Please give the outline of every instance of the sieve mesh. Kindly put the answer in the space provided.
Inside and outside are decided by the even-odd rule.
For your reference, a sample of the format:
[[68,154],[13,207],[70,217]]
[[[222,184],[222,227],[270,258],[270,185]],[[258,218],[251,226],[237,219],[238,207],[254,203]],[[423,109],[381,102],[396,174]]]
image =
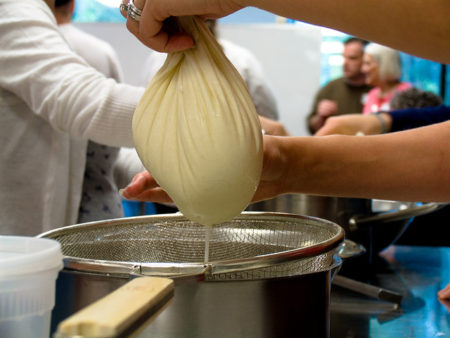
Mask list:
[[[343,230],[336,224],[316,218],[276,213],[244,213],[231,221],[212,227],[210,235],[208,272],[204,277],[208,280],[246,280],[287,276],[318,271],[328,268],[333,263],[334,248],[343,240]],[[158,263],[163,263],[166,268],[175,263],[179,269],[170,277],[177,277],[183,265],[203,267],[206,228],[188,220],[180,215],[156,215],[88,223],[62,228],[46,233],[40,236],[55,239],[61,243],[63,255],[71,260],[93,260],[127,264],[134,267],[142,263],[146,265],[145,274],[159,275]]]

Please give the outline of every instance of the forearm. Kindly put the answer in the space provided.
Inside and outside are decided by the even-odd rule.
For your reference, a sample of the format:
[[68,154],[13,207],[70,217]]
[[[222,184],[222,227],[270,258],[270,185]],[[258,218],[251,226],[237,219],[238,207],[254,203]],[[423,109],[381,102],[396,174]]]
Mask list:
[[295,192],[321,195],[419,201],[433,200],[438,201],[450,201],[450,149],[449,145],[450,133],[450,122],[424,128],[420,128],[406,132],[364,137],[348,136],[334,136],[307,138],[290,138],[278,139],[282,155],[287,165],[286,170],[280,176],[281,189],[283,193]]
[[[450,46],[448,38],[450,34],[450,25],[448,25],[448,15],[450,8],[450,3],[446,0],[436,0],[425,6],[421,0],[398,0],[393,2],[386,0],[345,0],[341,1],[327,0],[285,0],[281,1],[267,0],[240,0],[240,4],[257,7],[283,16],[342,31],[364,38],[370,41],[375,41],[412,54],[446,63],[450,62]],[[414,36],[413,40],[405,37]]]
[[[133,146],[131,120],[136,105],[144,89],[116,83],[113,79],[107,79],[88,65],[79,57],[73,53],[58,31],[52,15],[44,3],[23,1],[5,1],[0,4],[0,49],[2,53],[0,60],[0,68],[2,72],[0,79],[0,87],[13,93],[30,107],[34,114],[38,115],[58,130],[69,133],[73,138],[90,139],[99,143],[114,146]],[[18,19],[21,24],[17,26]]]

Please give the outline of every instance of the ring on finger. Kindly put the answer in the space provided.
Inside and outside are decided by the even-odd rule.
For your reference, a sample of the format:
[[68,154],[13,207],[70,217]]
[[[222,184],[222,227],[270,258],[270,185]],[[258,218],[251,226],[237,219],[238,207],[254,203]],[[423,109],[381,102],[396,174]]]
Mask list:
[[128,10],[128,4],[121,3],[119,7],[119,8],[121,12],[126,12],[127,14]]
[[141,15],[143,10],[138,8],[134,5],[133,0],[130,0],[127,6],[127,16],[136,21],[140,21]]

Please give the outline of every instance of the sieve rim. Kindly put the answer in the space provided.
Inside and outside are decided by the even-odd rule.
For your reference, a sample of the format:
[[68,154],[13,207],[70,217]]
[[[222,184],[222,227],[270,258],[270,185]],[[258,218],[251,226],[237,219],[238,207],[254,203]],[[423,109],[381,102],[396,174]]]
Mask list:
[[[63,255],[64,269],[100,274],[154,276],[177,278],[178,277],[194,277],[201,278],[206,275],[210,276],[219,274],[245,271],[268,267],[272,265],[315,256],[328,252],[337,248],[344,240],[344,229],[336,223],[316,217],[278,212],[252,212],[245,211],[232,220],[254,220],[280,218],[293,221],[298,220],[313,220],[323,225],[333,229],[334,236],[319,243],[307,247],[285,250],[246,258],[211,261],[207,263],[173,263],[151,262],[112,261],[82,258]],[[38,235],[38,237],[51,238],[56,234],[60,235],[78,229],[89,229],[93,227],[119,225],[125,223],[129,224],[135,222],[143,223],[147,220],[162,221],[190,221],[180,213],[174,214],[162,214],[130,217],[99,221],[77,224],[56,229]]]

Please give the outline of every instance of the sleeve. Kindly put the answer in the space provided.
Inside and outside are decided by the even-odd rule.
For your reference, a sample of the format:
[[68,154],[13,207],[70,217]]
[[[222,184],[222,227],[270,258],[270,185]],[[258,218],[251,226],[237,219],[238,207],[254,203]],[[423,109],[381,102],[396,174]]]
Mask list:
[[400,131],[425,126],[450,120],[450,107],[448,106],[441,105],[434,107],[417,108],[413,108],[398,110],[393,110],[389,112],[392,118],[391,132]]
[[136,174],[145,170],[146,170],[141,161],[135,149],[131,148],[122,147],[119,152],[118,157],[114,165],[113,173],[115,182],[120,189],[128,185]]
[[75,139],[89,139],[102,144],[113,146],[132,146],[132,116],[138,101],[143,93],[143,89],[123,84],[117,84],[114,80],[106,78],[88,65],[70,49],[58,30],[51,12],[42,1],[3,1],[0,6],[0,68],[2,72],[0,79],[0,87],[13,93],[27,104],[34,113],[44,119],[57,130],[68,133]]
[[257,111],[259,115],[266,117],[273,120],[279,120],[279,115],[275,97],[264,76],[263,73],[262,67],[257,59],[252,56],[252,60],[248,62],[248,66],[243,77],[249,90],[250,95]]
[[119,58],[113,47],[108,44],[107,47],[108,45],[109,53],[108,51],[111,74],[111,78],[115,79],[119,83],[124,81],[124,78],[122,68],[120,63]]

